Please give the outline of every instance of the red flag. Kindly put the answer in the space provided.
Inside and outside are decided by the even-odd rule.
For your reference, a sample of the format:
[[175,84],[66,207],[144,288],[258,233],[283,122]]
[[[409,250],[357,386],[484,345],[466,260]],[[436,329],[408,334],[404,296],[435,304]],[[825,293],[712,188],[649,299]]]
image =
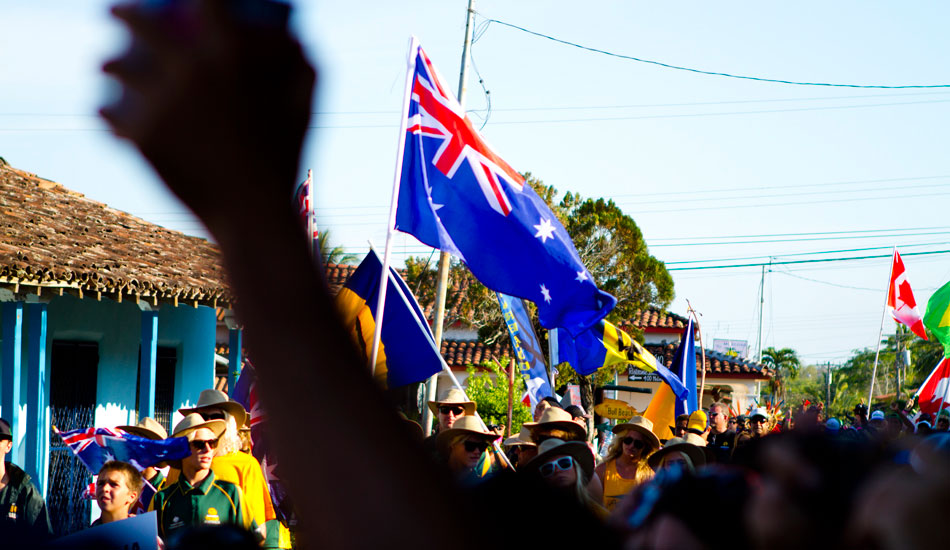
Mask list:
[[950,407],[950,395],[948,395],[948,389],[950,389],[950,358],[944,358],[935,368],[925,381],[917,392],[918,402],[921,412],[928,413],[932,415],[936,415],[943,401],[944,405],[943,408]]
[[928,339],[922,320],[922,316],[917,306],[909,283],[906,278],[904,265],[899,254],[895,248],[892,262],[891,279],[888,291],[887,306],[892,308],[892,314],[896,321],[908,326],[915,334],[924,339]]

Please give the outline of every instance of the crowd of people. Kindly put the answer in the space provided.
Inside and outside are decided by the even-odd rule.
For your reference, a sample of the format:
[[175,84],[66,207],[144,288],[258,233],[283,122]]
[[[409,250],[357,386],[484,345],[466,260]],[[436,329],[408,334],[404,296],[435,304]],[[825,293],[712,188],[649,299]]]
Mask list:
[[[286,15],[267,1],[195,0],[191,2],[136,2],[112,8],[132,33],[131,48],[104,68],[120,83],[121,95],[101,112],[116,134],[134,144],[176,195],[200,218],[219,246],[234,296],[234,309],[245,328],[247,349],[257,368],[259,397],[268,411],[268,434],[299,518],[295,541],[300,548],[467,548],[556,546],[607,548],[918,548],[942,543],[947,529],[940,519],[950,513],[950,447],[946,416],[912,423],[899,406],[889,411],[856,410],[854,420],[824,419],[821,410],[806,408],[779,422],[771,410],[755,409],[748,418],[735,417],[719,402],[661,428],[639,415],[610,427],[606,453],[595,452],[584,410],[563,410],[555,399],[542,401],[522,431],[503,440],[476,417],[476,405],[457,392],[430,403],[440,420],[436,435],[424,440],[418,425],[398,414],[373,380],[343,327],[289,198],[296,182],[302,144],[309,124],[316,74],[286,27]],[[244,421],[223,395],[202,394],[196,410],[186,410],[171,434],[188,438],[191,453],[165,475],[159,465],[140,473],[115,463],[102,470],[96,489],[103,522],[121,521],[143,478],[162,487],[152,500],[160,535],[171,548],[242,548],[269,543],[271,536],[266,489],[235,435]],[[0,483],[3,528],[23,525],[34,548],[49,531],[48,512],[24,472],[7,462]],[[0,455],[10,452],[9,428],[0,431]],[[232,525],[244,538],[211,529],[208,524]],[[165,436],[144,418],[137,428]]]

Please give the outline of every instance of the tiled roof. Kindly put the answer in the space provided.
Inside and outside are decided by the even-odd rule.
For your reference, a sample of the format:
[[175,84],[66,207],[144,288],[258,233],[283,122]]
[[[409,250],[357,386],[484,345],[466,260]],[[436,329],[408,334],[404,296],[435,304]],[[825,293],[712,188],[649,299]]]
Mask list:
[[[714,374],[740,374],[772,377],[772,372],[763,365],[751,361],[729,356],[710,350],[705,350],[707,375]],[[672,362],[678,345],[670,343],[665,345],[645,345],[646,349],[659,359],[662,357],[664,365],[668,367],[672,367]],[[697,351],[697,372],[701,372],[701,352]]]
[[469,365],[477,365],[486,361],[497,360],[505,366],[504,359],[511,355],[511,347],[509,341],[497,342],[491,346],[479,342],[446,340],[442,342],[441,352],[450,368],[463,369]]
[[17,290],[23,286],[61,293],[65,291],[121,300],[142,298],[155,303],[164,301],[211,305],[229,303],[229,292],[217,247],[208,241],[166,229],[89,199],[56,183],[13,168],[0,160],[0,283]]
[[646,310],[638,311],[631,320],[621,323],[621,326],[632,325],[641,329],[677,329],[682,330],[687,324],[687,318],[668,311],[657,308],[650,308]]

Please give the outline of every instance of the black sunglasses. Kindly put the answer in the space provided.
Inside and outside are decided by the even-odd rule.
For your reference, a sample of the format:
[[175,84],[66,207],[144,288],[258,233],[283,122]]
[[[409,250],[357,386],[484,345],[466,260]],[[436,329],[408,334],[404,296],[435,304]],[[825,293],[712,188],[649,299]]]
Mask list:
[[461,415],[465,408],[458,406],[440,406],[439,410],[441,414],[447,415],[451,413],[457,416]]
[[646,446],[644,441],[641,439],[635,438],[628,436],[621,442],[625,445],[632,445],[636,449],[642,449]]
[[204,450],[206,446],[212,450],[216,449],[218,445],[218,439],[210,440],[196,440],[198,439],[190,441],[190,446],[195,450],[199,451]]
[[206,421],[215,420],[227,420],[227,414],[221,411],[215,411],[211,412],[199,413],[202,418]]
[[548,477],[552,475],[557,471],[565,471],[569,469],[573,466],[574,462],[572,456],[563,456],[544,464],[539,468],[539,472],[542,477]]
[[483,452],[488,448],[488,444],[484,442],[465,441],[464,443],[465,451],[470,453],[476,451]]

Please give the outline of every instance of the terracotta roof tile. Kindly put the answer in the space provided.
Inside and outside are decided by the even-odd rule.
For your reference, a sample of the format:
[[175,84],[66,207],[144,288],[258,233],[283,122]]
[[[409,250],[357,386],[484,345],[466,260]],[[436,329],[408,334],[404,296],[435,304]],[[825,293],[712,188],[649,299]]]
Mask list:
[[169,301],[211,305],[229,303],[229,292],[218,248],[206,240],[166,229],[89,199],[58,184],[13,168],[0,160],[0,283],[17,286],[22,285],[104,294],[119,299],[122,295],[147,297],[151,301]]

